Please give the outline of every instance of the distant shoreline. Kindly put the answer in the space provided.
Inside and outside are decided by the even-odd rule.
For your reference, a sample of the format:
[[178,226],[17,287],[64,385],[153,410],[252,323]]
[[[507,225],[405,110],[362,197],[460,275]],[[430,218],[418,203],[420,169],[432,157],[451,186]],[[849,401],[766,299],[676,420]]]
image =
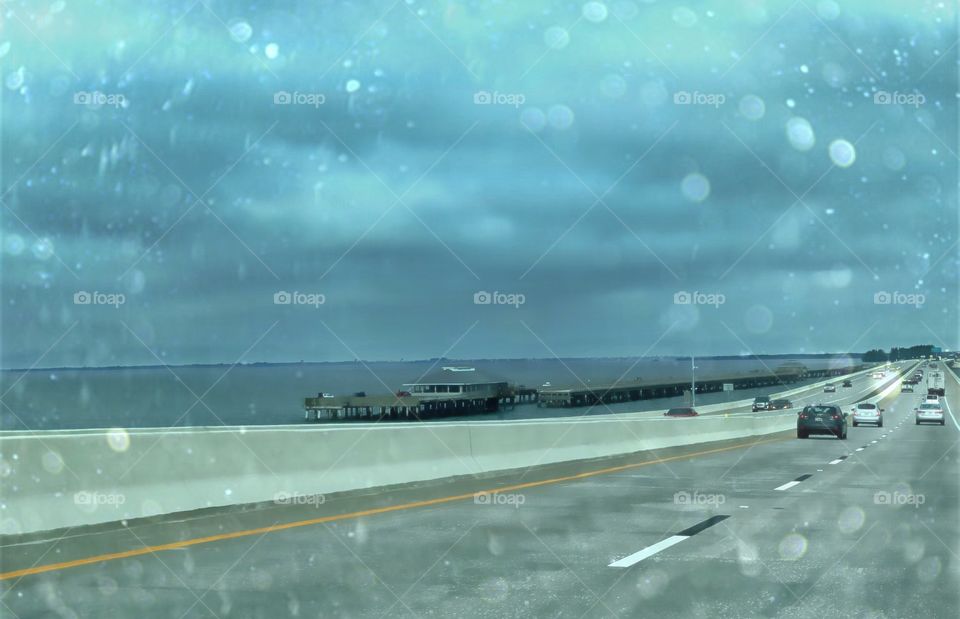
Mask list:
[[[478,363],[505,362],[515,362],[598,361],[635,360],[643,357],[536,357],[532,358],[493,358],[459,359],[435,358],[404,360],[355,360],[333,361],[314,361],[215,363],[162,364],[99,366],[64,366],[29,368],[0,368],[0,372],[86,371],[148,370],[172,368],[202,368],[253,367],[325,366],[363,364],[385,364],[448,363],[458,365],[469,365]],[[735,355],[697,356],[698,360],[739,360],[762,359],[826,359],[841,358],[860,359],[864,353],[804,353],[790,354]],[[652,361],[666,360],[675,361],[688,361],[690,356],[668,356],[644,357]]]

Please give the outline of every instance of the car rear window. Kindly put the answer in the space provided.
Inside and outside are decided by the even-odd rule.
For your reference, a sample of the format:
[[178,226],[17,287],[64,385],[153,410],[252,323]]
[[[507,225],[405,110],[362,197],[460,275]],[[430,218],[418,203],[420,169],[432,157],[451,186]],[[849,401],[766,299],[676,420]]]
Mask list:
[[877,408],[876,405],[868,403],[860,403],[862,404],[858,404],[858,409],[868,410],[872,410]]
[[755,398],[755,402],[767,402],[769,401],[769,397],[767,396],[759,396]]
[[826,406],[809,406],[804,409],[804,412],[808,414],[835,414],[840,412],[834,407]]
[[941,410],[940,404],[936,404],[929,403],[925,404],[924,404],[919,407],[923,410]]
[[673,415],[690,414],[693,410],[690,408],[672,408],[667,411],[667,415]]

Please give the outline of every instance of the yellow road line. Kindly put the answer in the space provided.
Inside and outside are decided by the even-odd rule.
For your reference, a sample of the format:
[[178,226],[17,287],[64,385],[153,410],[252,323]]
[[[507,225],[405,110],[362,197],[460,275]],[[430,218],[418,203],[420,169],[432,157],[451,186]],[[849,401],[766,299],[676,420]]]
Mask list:
[[194,546],[219,541],[264,534],[289,529],[441,504],[472,498],[481,494],[494,494],[577,480],[676,460],[696,457],[773,442],[785,440],[784,438],[775,438],[663,458],[583,472],[577,474],[518,484],[498,488],[388,506],[268,526],[197,538],[114,553],[102,554],[74,560],[0,573],[0,581],[98,563]]

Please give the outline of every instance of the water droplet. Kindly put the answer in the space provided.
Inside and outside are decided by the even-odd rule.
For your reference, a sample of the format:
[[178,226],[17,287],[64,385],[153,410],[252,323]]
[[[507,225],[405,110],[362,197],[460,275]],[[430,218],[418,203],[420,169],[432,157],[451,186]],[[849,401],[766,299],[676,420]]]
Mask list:
[[570,127],[574,121],[574,113],[570,108],[564,105],[558,104],[550,107],[547,112],[547,118],[550,125],[555,129],[564,130]]
[[357,79],[351,79],[346,82],[346,92],[351,93],[355,92],[361,88],[361,84]]
[[54,253],[53,243],[48,239],[44,238],[43,239],[39,239],[32,245],[32,251],[35,257],[40,260],[48,260]]
[[130,438],[128,432],[122,428],[113,428],[108,431],[106,437],[110,449],[117,452],[123,452],[127,451],[130,445]]
[[544,37],[545,44],[552,49],[558,50],[567,46],[570,41],[570,36],[566,29],[558,26],[549,27],[545,32]]
[[7,75],[5,82],[6,87],[11,90],[19,90],[25,81],[25,68],[21,65],[17,70],[12,72]]
[[672,18],[674,22],[682,27],[687,28],[693,27],[697,22],[697,14],[689,8],[681,6],[674,9],[672,13]]
[[264,52],[265,56],[269,59],[276,59],[279,54],[279,48],[278,44],[274,43],[269,43],[264,47]]
[[520,120],[523,125],[527,127],[530,131],[537,132],[541,131],[546,125],[547,121],[546,116],[542,110],[536,107],[528,107],[523,110],[520,115]]
[[817,5],[817,13],[822,19],[829,20],[834,20],[840,16],[840,6],[833,0],[821,0]]
[[685,198],[693,202],[702,202],[710,195],[710,183],[706,176],[699,173],[691,173],[684,177],[681,183],[681,191]]
[[787,136],[790,143],[795,149],[802,151],[808,151],[815,145],[815,137],[813,129],[809,122],[805,119],[800,117],[793,117],[788,120],[786,127]]
[[829,146],[829,154],[831,159],[836,166],[843,168],[851,167],[856,159],[856,154],[855,147],[847,140],[838,139],[833,141]]
[[608,15],[608,11],[607,7],[604,3],[596,1],[590,1],[583,5],[582,13],[585,19],[594,23],[599,23],[605,21]]
[[743,97],[739,104],[739,110],[742,115],[749,120],[755,121],[763,118],[765,114],[765,103],[760,97],[751,94]]
[[239,43],[244,43],[249,40],[253,33],[252,28],[248,22],[238,19],[234,19],[227,25],[232,39]]
[[796,533],[790,533],[779,543],[779,553],[782,558],[786,560],[798,560],[806,553],[807,547],[807,541],[805,537]]

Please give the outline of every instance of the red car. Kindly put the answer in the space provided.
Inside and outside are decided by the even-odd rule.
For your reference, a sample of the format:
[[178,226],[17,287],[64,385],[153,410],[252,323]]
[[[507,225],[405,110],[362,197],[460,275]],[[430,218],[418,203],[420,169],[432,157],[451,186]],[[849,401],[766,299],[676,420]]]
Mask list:
[[670,417],[694,417],[699,415],[695,409],[688,407],[683,407],[681,408],[672,408],[665,412],[663,416]]

